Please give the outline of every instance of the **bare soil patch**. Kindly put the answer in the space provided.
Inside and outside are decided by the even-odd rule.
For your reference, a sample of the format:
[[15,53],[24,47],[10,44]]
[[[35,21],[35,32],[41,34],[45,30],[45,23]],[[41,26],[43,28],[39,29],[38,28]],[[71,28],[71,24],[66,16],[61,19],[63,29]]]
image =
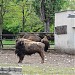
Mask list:
[[[75,67],[75,55],[61,54],[57,53],[53,50],[49,52],[45,52],[45,63],[42,65],[47,65],[57,67],[57,66],[60,67]],[[14,51],[10,50],[1,50],[0,53],[0,63],[5,64],[5,63],[10,64],[18,64],[17,61],[18,63],[18,58],[15,54]],[[35,65],[39,65],[39,67],[41,63],[39,62],[41,62],[41,58],[40,58],[39,54],[35,53],[37,54],[34,54],[30,56],[25,56],[25,57],[22,64],[26,64]]]

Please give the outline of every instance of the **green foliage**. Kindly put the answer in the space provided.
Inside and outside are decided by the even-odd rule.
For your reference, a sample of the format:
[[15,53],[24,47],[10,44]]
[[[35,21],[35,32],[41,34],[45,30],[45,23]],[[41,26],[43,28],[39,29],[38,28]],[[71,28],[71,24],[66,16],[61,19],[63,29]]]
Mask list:
[[[66,4],[66,1],[64,0],[45,0],[44,4],[45,8],[46,19],[48,16],[50,19],[50,23],[53,24],[54,22],[54,16],[55,12],[60,11],[62,8],[65,2]],[[33,5],[36,11],[36,12],[40,17],[39,13],[40,15],[40,5],[41,7],[40,2],[39,0],[35,0],[33,3]],[[34,3],[35,3],[35,4],[34,5]]]
[[32,14],[31,15],[27,17],[27,19],[25,27],[26,27],[25,31],[28,32],[38,32],[43,31],[43,24],[40,20],[40,19],[36,17],[39,17],[34,14],[36,13]]
[[7,5],[6,10],[6,12],[4,16],[4,24],[3,28],[14,33],[18,32],[18,28],[17,30],[19,24],[20,24],[22,19],[21,18],[21,14],[22,16],[21,11],[22,10],[19,10],[20,7],[12,2],[9,2],[9,5]]
[[69,0],[67,3],[67,8],[65,9],[70,10],[75,10],[75,0]]
[[35,10],[35,13],[40,16],[40,0],[36,0],[32,2],[32,4]]
[[[10,31],[14,33],[17,33],[22,31],[23,17],[22,10],[24,7],[24,16],[25,20],[23,21],[25,21],[24,30],[26,32],[39,32],[44,31],[44,27],[43,24],[40,19],[40,1],[42,0],[3,0],[3,14],[4,14],[3,17],[4,21],[3,19],[4,23],[3,21],[4,26],[3,24],[3,29]],[[68,0],[45,0],[45,3],[44,4],[46,9],[45,14],[46,12],[46,17],[49,17],[50,19],[50,31],[53,32],[54,30],[54,16],[55,12],[63,10],[70,10],[75,9],[75,1],[73,0],[69,1],[71,0],[66,1]],[[1,3],[2,0],[0,0],[0,5]]]
[[38,32],[43,31],[43,29],[42,25],[43,25],[39,18],[35,13],[33,7],[31,6],[31,2],[27,2],[26,0],[22,1],[23,0],[15,0],[13,1],[9,1],[9,2],[6,7],[6,12],[4,16],[4,24],[3,29],[5,29],[14,33],[18,33],[18,32],[22,31],[22,8],[24,7],[25,10],[24,11],[25,15],[24,13],[25,17],[25,29],[24,27],[25,32],[33,32],[34,31],[35,32],[40,31]]

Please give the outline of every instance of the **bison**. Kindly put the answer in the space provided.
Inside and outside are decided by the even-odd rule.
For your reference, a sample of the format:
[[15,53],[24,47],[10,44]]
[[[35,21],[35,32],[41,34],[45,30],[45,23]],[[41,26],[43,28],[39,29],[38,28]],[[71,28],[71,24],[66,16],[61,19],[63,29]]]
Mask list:
[[39,54],[42,60],[41,63],[44,63],[44,49],[45,45],[43,43],[39,42],[32,41],[27,39],[21,38],[19,39],[18,39],[16,43],[16,47],[15,54],[18,54],[16,55],[20,58],[19,59],[18,63],[22,63],[23,60],[25,55],[31,55],[37,53]]
[[22,38],[34,41],[39,42],[41,42],[41,38],[36,34],[25,34]]
[[40,42],[41,42],[41,38],[39,36],[35,35],[36,36],[32,35],[31,36],[30,35],[28,39],[33,41]]
[[45,44],[44,52],[45,51],[46,53],[49,47],[49,42],[46,36],[44,36],[44,38],[40,41]]

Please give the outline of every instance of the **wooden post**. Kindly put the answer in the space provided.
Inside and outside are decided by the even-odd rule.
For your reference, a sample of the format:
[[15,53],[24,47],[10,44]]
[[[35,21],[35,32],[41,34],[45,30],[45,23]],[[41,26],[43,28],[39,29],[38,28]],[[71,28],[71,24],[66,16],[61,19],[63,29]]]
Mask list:
[[3,16],[2,12],[3,8],[3,0],[2,0],[0,4],[0,50],[2,47],[2,30],[3,20]]

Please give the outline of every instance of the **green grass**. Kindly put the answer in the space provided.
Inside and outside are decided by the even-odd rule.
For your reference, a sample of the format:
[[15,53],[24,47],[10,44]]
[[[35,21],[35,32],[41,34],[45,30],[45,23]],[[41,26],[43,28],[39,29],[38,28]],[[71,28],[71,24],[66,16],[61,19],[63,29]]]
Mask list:
[[15,64],[0,64],[1,67],[11,67],[9,66],[18,67],[22,67],[22,74],[25,75],[75,75],[75,68],[69,67],[54,67],[43,65],[44,64],[40,65],[39,63],[38,67],[36,63],[36,65],[28,64],[30,65],[27,64],[23,65],[22,63],[21,65]]
[[49,41],[49,44],[54,44],[54,41]]
[[45,65],[45,67],[41,67],[29,66],[23,66],[23,74],[26,75],[26,74],[31,75],[75,75],[74,72],[75,68],[68,68],[68,67],[66,68],[62,67],[64,68],[60,67],[61,68],[57,67],[48,67],[48,69]]
[[15,44],[15,40],[3,40],[2,43],[5,44]]
[[15,40],[3,40],[2,42],[3,44],[3,48],[10,49],[14,48],[15,46],[15,42],[16,44]]

